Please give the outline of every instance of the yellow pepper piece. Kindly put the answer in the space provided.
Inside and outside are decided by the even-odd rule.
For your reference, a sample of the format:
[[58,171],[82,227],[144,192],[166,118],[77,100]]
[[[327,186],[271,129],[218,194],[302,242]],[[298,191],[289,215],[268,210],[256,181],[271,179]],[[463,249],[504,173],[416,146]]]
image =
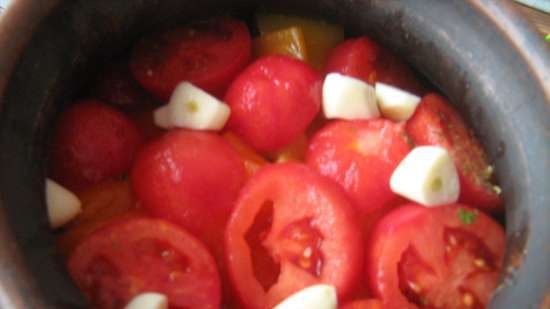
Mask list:
[[324,67],[329,51],[341,41],[344,39],[344,32],[343,28],[323,21],[302,17],[278,14],[257,14],[257,21],[259,30],[262,35],[266,33],[291,27],[297,27],[303,30],[308,59],[308,62],[314,67],[320,70]]
[[297,27],[291,27],[284,29],[270,32],[263,34],[254,40],[254,53],[255,57],[277,54],[278,55],[286,55],[291,56],[303,61],[307,61],[307,55],[303,31]]
[[273,155],[272,158],[275,163],[282,163],[292,161],[303,161],[305,157],[306,149],[307,151],[308,142],[307,138],[305,134],[303,134],[296,140],[291,144],[285,147]]

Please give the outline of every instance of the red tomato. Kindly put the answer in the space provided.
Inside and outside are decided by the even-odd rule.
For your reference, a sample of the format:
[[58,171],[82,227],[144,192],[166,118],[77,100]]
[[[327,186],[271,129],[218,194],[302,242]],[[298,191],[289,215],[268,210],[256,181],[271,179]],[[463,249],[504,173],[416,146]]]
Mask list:
[[241,193],[226,229],[226,252],[230,278],[237,295],[245,306],[250,309],[260,309],[271,308],[289,295],[310,285],[318,283],[333,284],[336,288],[340,297],[346,295],[354,289],[358,281],[358,273],[362,271],[363,252],[360,233],[355,219],[353,210],[341,189],[329,180],[319,176],[304,165],[295,163],[285,163],[265,167],[252,177]]
[[161,99],[166,100],[170,97],[175,87],[184,80],[188,81],[220,98],[229,84],[248,62],[251,56],[251,39],[247,27],[243,22],[227,17],[211,19],[168,31],[155,34],[143,39],[135,46],[131,60],[131,68],[135,77],[143,87]]
[[202,243],[184,230],[163,220],[143,218],[132,218],[116,221],[101,228],[84,240],[74,251],[68,261],[69,271],[73,279],[92,303],[100,309],[119,309],[124,307],[132,298],[140,293],[153,291],[165,294],[168,298],[170,308],[208,309],[220,309],[220,282],[214,261]]
[[417,94],[421,94],[425,91],[423,87],[407,64],[402,61],[392,53],[365,36],[359,38],[349,39],[341,43],[330,52],[325,69],[326,73],[336,72],[363,80],[371,84],[377,82],[381,82],[402,88]]
[[320,109],[321,99],[322,77],[313,69],[301,61],[285,56],[269,56],[257,60],[235,79],[228,90],[224,101],[231,106],[231,114],[228,125],[231,130],[236,133],[257,150],[265,152],[274,152],[296,140],[306,129]]
[[480,309],[484,308],[497,284],[502,265],[504,250],[504,233],[502,227],[482,212],[460,204],[456,204],[435,208],[426,208],[412,204],[397,209],[386,216],[376,225],[368,243],[367,256],[367,275],[374,293],[384,302],[399,308],[435,308],[458,309],[471,308]]
[[217,258],[222,256],[223,228],[229,216],[240,189],[244,183],[246,176],[242,160],[239,156],[223,138],[213,133],[196,132],[184,130],[174,130],[164,135],[159,139],[144,147],[137,157],[131,175],[131,181],[135,192],[143,207],[153,214],[183,226],[206,243]]
[[339,309],[389,309],[389,307],[384,307],[381,301],[380,301],[376,299],[365,299],[361,300],[358,300],[350,302],[347,303],[339,307]]
[[134,79],[127,63],[123,62],[114,65],[101,73],[96,83],[91,92],[91,96],[99,99],[112,105],[126,110],[130,110],[140,106],[141,105],[150,103],[152,101],[147,94]]
[[52,178],[71,190],[78,191],[101,181],[118,177],[129,169],[133,160],[135,152],[141,143],[141,137],[135,125],[124,115],[111,107],[98,101],[90,100],[84,100],[77,103],[64,113],[58,123],[51,148],[49,172]]
[[491,182],[490,166],[486,154],[481,145],[460,117],[457,111],[441,96],[434,94],[428,94],[423,99],[412,118],[408,120],[406,127],[408,133],[416,145],[437,145],[447,149],[456,164],[460,180],[460,194],[459,201],[486,210],[502,210],[502,201]]
[[395,203],[397,197],[391,190],[389,186],[389,180],[395,168],[411,149],[408,143],[403,124],[399,124],[383,119],[375,119],[359,121],[335,121],[324,127],[311,139],[306,156],[306,162],[321,174],[334,180],[342,186],[361,213],[365,215],[382,208],[387,207]]

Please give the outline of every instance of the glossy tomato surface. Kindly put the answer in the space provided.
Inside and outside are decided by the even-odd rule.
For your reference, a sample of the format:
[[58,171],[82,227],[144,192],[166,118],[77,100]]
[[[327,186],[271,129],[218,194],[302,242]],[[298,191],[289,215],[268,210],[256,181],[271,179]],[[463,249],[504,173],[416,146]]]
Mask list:
[[222,247],[223,229],[246,177],[243,163],[240,157],[222,137],[213,133],[183,130],[173,130],[147,145],[138,155],[131,174],[131,180],[133,188],[143,207],[155,215],[181,225],[205,242],[217,257],[221,256]]
[[135,125],[125,115],[100,101],[90,100],[83,100],[77,102],[62,114],[56,128],[50,150],[49,167],[49,173],[52,178],[64,186],[74,191],[80,191],[92,185],[102,181],[118,177],[130,169],[136,151],[141,144],[142,139]]
[[374,119],[372,120],[348,121],[335,121],[322,128],[310,141],[306,157],[306,162],[319,173],[332,179],[342,186],[361,214],[365,215],[379,209],[393,205],[399,199],[390,189],[389,180],[395,168],[411,149],[407,139],[403,124],[399,124],[383,119]]
[[249,61],[251,56],[251,38],[245,23],[228,17],[218,17],[185,26],[154,34],[144,38],[137,43],[132,54],[130,66],[135,77],[143,87],[162,100],[167,100],[176,86],[183,81],[188,81],[210,93],[219,97],[223,96],[227,87],[231,81]]
[[257,309],[271,308],[286,297],[307,286],[318,283],[334,284],[340,297],[344,296],[354,289],[362,270],[363,250],[361,238],[352,207],[339,187],[330,181],[318,175],[303,164],[293,163],[285,163],[265,167],[251,179],[242,191],[226,230],[226,248],[227,262],[232,283],[238,297],[246,308]]
[[503,260],[504,248],[504,231],[500,225],[482,212],[464,205],[456,204],[433,208],[427,208],[411,204],[399,208],[384,217],[376,226],[368,242],[367,257],[367,276],[374,294],[385,303],[398,308],[435,308],[458,309],[471,308],[480,309],[485,308],[497,284]]
[[371,84],[378,82],[389,84],[406,90],[416,94],[423,94],[424,88],[415,76],[412,70],[404,62],[391,52],[365,36],[358,38],[349,39],[341,43],[333,49],[329,55],[325,69],[326,73],[336,72],[357,78]]
[[239,135],[249,144],[256,149],[264,153],[276,151],[293,142],[303,133],[319,111],[321,103],[322,76],[304,62],[285,56],[268,56],[255,61],[236,78],[229,88],[225,97],[225,101],[231,108],[231,114],[228,125],[231,130]]
[[489,163],[485,152],[479,142],[454,108],[441,96],[434,94],[430,94],[425,96],[412,117],[407,122],[406,129],[416,145],[436,145],[446,148],[453,159],[459,173],[460,185],[460,194],[459,201],[488,211],[502,210],[502,200],[491,182],[492,176],[492,168]]
[[135,296],[143,292],[158,292],[168,296],[170,308],[207,309],[220,309],[220,283],[214,260],[201,242],[182,229],[163,220],[143,218],[132,218],[117,221],[96,231],[76,248],[68,262],[68,268],[73,279],[88,298],[97,308],[108,309],[121,309]]

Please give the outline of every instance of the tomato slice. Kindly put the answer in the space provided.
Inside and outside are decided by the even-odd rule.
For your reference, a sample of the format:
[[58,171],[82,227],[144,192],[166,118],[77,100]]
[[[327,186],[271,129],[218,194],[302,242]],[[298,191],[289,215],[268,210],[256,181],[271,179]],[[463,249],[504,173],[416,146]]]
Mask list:
[[254,56],[257,58],[269,55],[287,55],[303,61],[307,61],[307,52],[304,40],[304,35],[302,29],[298,27],[291,27],[263,34],[254,40]]
[[306,162],[321,174],[334,180],[343,187],[362,215],[370,214],[374,211],[394,204],[398,197],[391,190],[389,186],[389,180],[395,168],[411,149],[406,136],[403,124],[399,124],[383,119],[372,119],[374,120],[351,121],[335,121],[324,127],[311,139],[306,156]]
[[411,204],[399,208],[384,217],[375,227],[367,246],[367,275],[373,291],[384,303],[401,308],[437,308],[456,309],[473,308],[484,309],[497,285],[504,254],[504,233],[501,226],[484,213],[464,205],[456,204],[435,208],[426,208]]
[[402,88],[416,94],[420,94],[424,93],[424,88],[415,76],[412,70],[401,60],[395,55],[366,36],[358,38],[349,39],[341,43],[333,49],[329,55],[325,69],[326,73],[336,72],[363,80],[368,83],[373,84],[376,82],[381,82]]
[[246,176],[241,158],[222,137],[213,133],[200,132],[183,130],[173,130],[144,147],[136,159],[131,175],[132,186],[143,207],[155,215],[178,224],[185,228],[206,243],[216,257],[222,258],[223,229],[230,214],[240,189],[244,183]]
[[346,295],[354,289],[358,281],[358,274],[362,268],[363,249],[361,245],[361,238],[352,207],[341,190],[336,185],[312,171],[304,165],[296,163],[283,163],[265,167],[251,179],[242,191],[226,229],[226,252],[230,278],[237,295],[246,308],[255,309],[271,308],[289,295],[307,286],[317,283],[327,283],[335,286],[340,297]]
[[78,102],[67,110],[61,117],[58,123],[50,150],[49,173],[52,178],[69,189],[77,192],[100,182],[118,177],[129,170],[136,151],[141,144],[142,139],[136,126],[124,114],[101,102],[93,100],[84,100]]
[[480,143],[469,129],[456,110],[441,96],[434,94],[428,94],[422,100],[415,113],[406,125],[406,129],[416,145],[436,145],[446,148],[449,152],[458,170],[461,187],[459,201],[488,211],[502,210],[502,201],[495,187],[491,182],[492,178],[491,168],[488,161],[487,156]]
[[214,261],[202,243],[184,230],[163,220],[143,218],[133,218],[116,221],[96,231],[77,247],[68,260],[68,266],[70,274],[79,287],[94,305],[103,309],[121,309],[136,295],[143,292],[158,292],[167,296],[170,308],[208,309],[220,309],[220,279]]
[[181,82],[186,80],[221,98],[229,84],[250,59],[252,46],[250,35],[246,26],[243,22],[227,17],[219,17],[195,23],[185,27],[177,28],[148,36],[139,41],[134,49],[130,65],[135,78],[143,87],[162,100],[167,100],[171,95],[174,88]]
[[303,133],[319,111],[321,104],[322,77],[313,69],[301,61],[285,56],[267,56],[256,61],[240,74],[231,85],[226,94],[225,101],[231,108],[231,115],[227,126],[240,136],[249,144],[256,149],[263,152],[274,152],[291,143]]

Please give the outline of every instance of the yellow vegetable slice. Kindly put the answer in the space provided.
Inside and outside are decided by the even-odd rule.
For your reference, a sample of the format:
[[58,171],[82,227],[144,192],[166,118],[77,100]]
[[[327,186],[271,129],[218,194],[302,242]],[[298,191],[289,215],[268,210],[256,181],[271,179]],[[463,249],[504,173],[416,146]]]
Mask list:
[[307,54],[304,36],[302,29],[297,27],[292,27],[270,32],[263,34],[254,40],[254,56],[259,57],[269,55],[285,55],[293,57],[303,61],[307,61]]
[[314,67],[320,70],[324,67],[327,56],[330,50],[338,43],[344,39],[344,31],[341,27],[319,20],[303,17],[279,14],[267,14],[261,13],[256,16],[259,30],[262,35],[271,32],[292,27],[297,27],[302,29],[304,34],[306,50],[307,50],[308,62]]

